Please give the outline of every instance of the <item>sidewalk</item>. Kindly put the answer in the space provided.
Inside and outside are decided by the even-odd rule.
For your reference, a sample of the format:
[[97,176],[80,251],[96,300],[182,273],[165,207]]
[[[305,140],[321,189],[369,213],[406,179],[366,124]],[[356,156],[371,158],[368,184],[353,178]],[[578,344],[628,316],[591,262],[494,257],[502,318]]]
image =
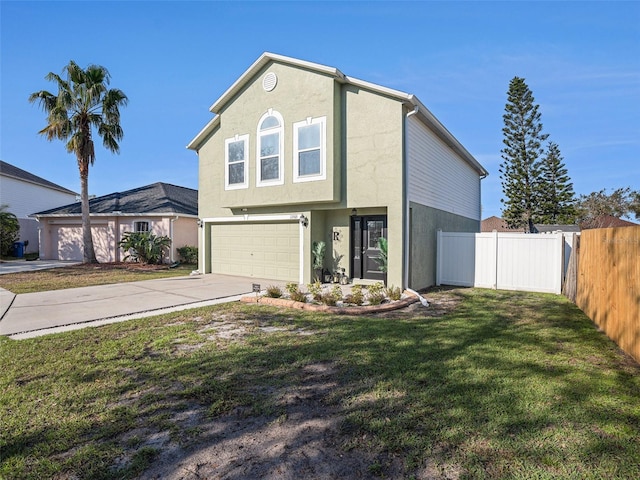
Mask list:
[[242,296],[252,292],[252,284],[260,284],[262,290],[271,285],[282,285],[286,283],[271,280],[210,274],[98,286],[14,295],[10,292],[0,289],[0,335],[7,335],[14,339],[27,338],[56,332],[121,321],[189,308],[239,300]]

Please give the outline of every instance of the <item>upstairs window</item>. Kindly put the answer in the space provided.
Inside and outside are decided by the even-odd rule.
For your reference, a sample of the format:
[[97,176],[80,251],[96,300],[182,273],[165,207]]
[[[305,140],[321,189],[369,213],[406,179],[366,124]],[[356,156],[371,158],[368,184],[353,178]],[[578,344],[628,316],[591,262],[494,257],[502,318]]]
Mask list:
[[256,186],[263,186],[283,184],[283,120],[281,114],[269,108],[269,111],[262,116],[258,123],[257,142],[257,167],[256,171],[257,177]]
[[294,124],[294,143],[293,182],[299,182],[321,180],[326,179],[326,117],[313,118],[309,117],[304,121],[298,122]]
[[225,140],[225,189],[227,190],[243,188],[247,188],[248,184],[248,151],[249,135],[237,136]]

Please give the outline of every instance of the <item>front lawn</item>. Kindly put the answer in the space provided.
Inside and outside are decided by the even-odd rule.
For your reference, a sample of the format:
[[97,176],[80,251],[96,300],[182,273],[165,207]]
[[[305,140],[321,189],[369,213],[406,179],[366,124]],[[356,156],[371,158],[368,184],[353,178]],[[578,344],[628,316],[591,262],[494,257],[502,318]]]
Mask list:
[[0,275],[0,287],[17,294],[37,292],[89,286],[119,283],[188,275],[198,266],[185,264],[172,268],[166,265],[144,265],[132,263],[102,263],[100,264],[80,264],[37,271],[4,274]]
[[[616,348],[576,307],[561,296],[467,289],[428,293],[432,308],[384,316],[347,317],[234,303],[20,341],[0,339],[0,419],[0,479],[53,478],[108,479],[135,478],[152,469],[162,478],[249,478],[224,474],[225,460],[219,456],[186,466],[179,477],[174,469],[194,451],[203,452],[252,429],[256,443],[269,429],[285,425],[292,436],[298,420],[293,410],[304,403],[308,419],[336,419],[337,431],[323,438],[322,448],[332,452],[334,467],[355,457],[367,460],[364,471],[351,471],[350,478],[533,478],[618,479],[640,478],[640,367]],[[242,458],[246,442],[232,452],[242,468],[268,461],[266,446],[259,457]],[[321,467],[311,459],[305,466],[308,479]],[[308,441],[300,432],[297,439],[288,438],[289,448]],[[169,464],[175,477],[156,469]],[[285,452],[277,466],[287,469]],[[313,382],[322,384],[309,394]]]

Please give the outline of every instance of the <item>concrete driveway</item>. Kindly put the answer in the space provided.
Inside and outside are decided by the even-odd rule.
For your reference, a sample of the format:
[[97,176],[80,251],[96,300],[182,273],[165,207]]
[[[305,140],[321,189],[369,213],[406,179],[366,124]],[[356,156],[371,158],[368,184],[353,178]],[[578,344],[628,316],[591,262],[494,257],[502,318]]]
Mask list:
[[82,262],[74,261],[46,260],[38,260],[28,261],[24,259],[18,259],[14,260],[4,260],[0,262],[0,275],[3,274],[23,272],[62,267],[78,264]]
[[253,284],[259,284],[263,290],[270,285],[284,286],[285,282],[261,279],[211,274],[207,274],[98,286],[14,295],[10,292],[0,289],[0,335],[5,335],[15,339],[26,338],[68,330],[144,317],[167,312],[239,300],[242,296],[252,292]]

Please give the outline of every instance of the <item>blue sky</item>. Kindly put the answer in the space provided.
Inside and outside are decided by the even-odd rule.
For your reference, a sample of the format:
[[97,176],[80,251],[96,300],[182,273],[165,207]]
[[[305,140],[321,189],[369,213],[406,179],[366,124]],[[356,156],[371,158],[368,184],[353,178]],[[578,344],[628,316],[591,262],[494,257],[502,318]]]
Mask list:
[[559,145],[577,194],[628,186],[640,189],[640,2],[519,2],[458,1],[440,2],[264,2],[162,1],[148,2],[0,1],[1,80],[0,93],[0,159],[75,191],[80,189],[76,162],[59,141],[48,142],[36,133],[45,125],[45,114],[26,100],[31,92],[54,87],[43,78],[50,70],[59,74],[70,59],[84,67],[91,63],[105,66],[113,76],[111,86],[123,90],[131,102],[122,112],[123,139],[119,156],[99,149],[89,178],[90,194],[102,195],[162,181],[197,189],[197,155],[184,147],[212,117],[209,107],[265,50],[335,67],[347,75],[415,94],[491,173],[483,182],[483,218],[500,214],[502,193],[498,170],[501,160],[503,115],[509,81],[515,76],[524,77],[539,105],[545,132]]

